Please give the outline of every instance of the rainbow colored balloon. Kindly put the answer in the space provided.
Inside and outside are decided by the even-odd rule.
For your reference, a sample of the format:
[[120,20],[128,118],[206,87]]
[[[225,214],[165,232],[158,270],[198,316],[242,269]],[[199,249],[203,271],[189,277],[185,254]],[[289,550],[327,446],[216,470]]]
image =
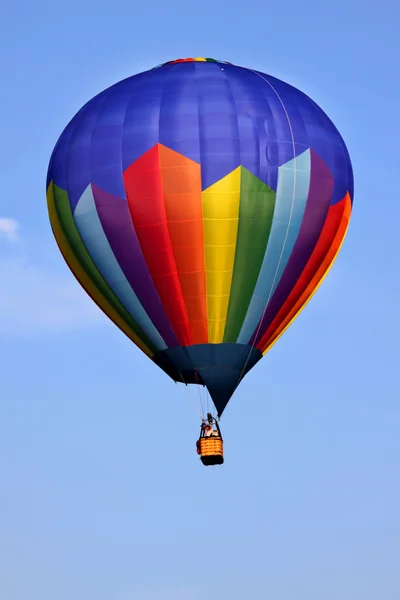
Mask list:
[[73,118],[59,138],[52,155],[47,178],[47,202],[52,228],[61,252],[76,278],[95,302],[130,339],[176,382],[206,385],[220,416],[240,381],[279,338],[315,292],[336,257],[346,233],[352,208],[353,178],[351,163],[344,141],[325,113],[307,95],[270,75],[207,58],[174,60],[119,82],[90,100]]

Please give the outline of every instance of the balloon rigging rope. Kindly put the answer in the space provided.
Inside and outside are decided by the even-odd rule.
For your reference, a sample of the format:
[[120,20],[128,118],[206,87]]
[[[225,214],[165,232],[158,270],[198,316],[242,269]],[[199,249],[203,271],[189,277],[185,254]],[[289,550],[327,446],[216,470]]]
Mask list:
[[260,320],[251,346],[245,363],[233,392],[237,389],[243,377],[244,373],[257,340],[262,324],[272,293],[277,276],[281,263],[287,240],[292,219],[295,201],[296,183],[296,162],[295,145],[293,131],[287,110],[281,97],[273,86],[265,77],[253,70],[248,69],[265,81],[271,88],[276,95],[281,104],[287,119],[288,124],[292,141],[294,170],[293,185],[293,192],[290,213],[284,241],[277,266],[272,284],[271,284],[269,293],[263,313]]
[[[197,403],[191,392],[189,387],[186,383],[180,371],[178,371],[183,383],[186,387],[190,398],[193,402],[195,406],[195,409],[200,418],[203,419],[203,416],[198,409]],[[185,398],[186,397],[187,397],[183,389],[181,389],[177,382],[175,382],[178,386]]]
[[205,386],[204,388],[204,395],[207,407],[207,412],[210,412],[209,395],[208,390]]
[[202,391],[199,384],[197,384],[197,388],[200,402],[201,410],[204,418],[204,412],[205,414],[204,407],[202,393]]

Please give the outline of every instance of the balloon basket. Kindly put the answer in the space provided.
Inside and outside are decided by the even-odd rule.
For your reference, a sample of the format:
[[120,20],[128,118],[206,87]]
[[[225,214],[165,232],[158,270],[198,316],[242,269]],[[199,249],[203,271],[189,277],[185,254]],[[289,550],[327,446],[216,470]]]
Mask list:
[[199,439],[200,445],[200,457],[202,462],[204,466],[221,465],[224,463],[223,448],[223,439],[219,436],[214,436],[206,438],[204,437]]

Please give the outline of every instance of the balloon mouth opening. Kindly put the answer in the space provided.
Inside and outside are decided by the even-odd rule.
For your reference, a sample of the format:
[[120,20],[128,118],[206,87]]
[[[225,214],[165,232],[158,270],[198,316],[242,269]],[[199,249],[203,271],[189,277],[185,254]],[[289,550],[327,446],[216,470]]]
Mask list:
[[229,400],[243,378],[255,365],[262,357],[261,351],[247,344],[229,343],[214,344],[209,343],[180,347],[174,347],[159,351],[151,358],[157,365],[177,383],[205,385],[220,416]]
[[212,58],[198,57],[194,58],[181,58],[165,62],[158,65],[153,68],[158,68],[166,66],[173,65],[181,63],[196,62],[204,62],[230,65],[233,63]]

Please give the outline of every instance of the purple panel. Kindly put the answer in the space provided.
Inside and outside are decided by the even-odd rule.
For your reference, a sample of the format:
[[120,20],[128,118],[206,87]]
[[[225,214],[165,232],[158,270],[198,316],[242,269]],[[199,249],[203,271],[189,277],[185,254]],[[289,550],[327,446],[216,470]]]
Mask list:
[[48,176],[57,185],[68,192],[72,206],[90,182],[118,197],[123,197],[122,172],[130,165],[158,142],[201,164],[203,190],[218,181],[240,164],[275,190],[278,168],[310,147],[324,160],[336,180],[332,202],[340,201],[348,189],[353,196],[353,174],[347,149],[337,129],[323,111],[307,96],[293,87],[269,75],[235,66],[208,62],[189,62],[171,64],[130,77],[107,89],[88,102],[72,120],[61,135],[52,156]]
[[332,174],[326,164],[316,153],[311,150],[311,177],[309,193],[305,211],[299,234],[286,268],[265,312],[257,337],[255,338],[258,326],[249,343],[257,344],[268,328],[292,290],[305,267],[321,234],[328,212],[334,189],[334,180]]
[[164,340],[168,347],[180,346],[160,299],[143,255],[131,218],[126,200],[110,194],[91,184],[98,214],[103,228],[114,254],[120,266],[131,286],[154,325]]

